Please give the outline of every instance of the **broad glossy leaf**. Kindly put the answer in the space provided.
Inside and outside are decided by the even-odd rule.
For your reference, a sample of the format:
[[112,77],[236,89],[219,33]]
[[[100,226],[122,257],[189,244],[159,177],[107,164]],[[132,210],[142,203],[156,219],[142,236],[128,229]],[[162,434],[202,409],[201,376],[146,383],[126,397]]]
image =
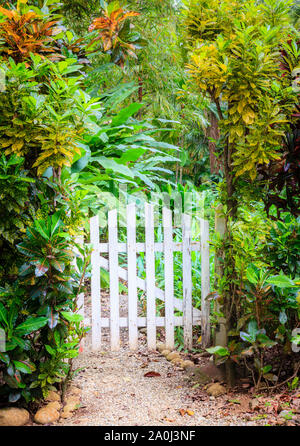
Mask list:
[[29,374],[33,373],[36,369],[35,365],[29,361],[19,361],[13,360],[13,362],[15,366],[16,369],[25,374]]
[[128,119],[140,110],[143,105],[138,103],[132,103],[127,107],[121,110],[117,116],[112,119],[112,126],[118,126],[127,122]]
[[5,323],[7,325],[8,325],[8,321],[7,317],[8,315],[7,311],[3,304],[0,301],[0,322]]
[[22,335],[26,335],[31,333],[45,326],[48,321],[48,317],[29,317],[26,321],[22,323],[17,327],[16,326],[15,332]]
[[61,314],[64,318],[70,322],[81,322],[83,320],[83,316],[81,315],[70,312],[62,311]]
[[210,353],[213,354],[215,354],[222,357],[225,356],[229,356],[230,353],[228,349],[224,347],[220,346],[216,346],[214,347],[205,349]]
[[272,285],[274,285],[281,288],[290,288],[295,286],[295,282],[286,276],[282,275],[277,275],[279,276],[273,276],[268,279],[268,283]]

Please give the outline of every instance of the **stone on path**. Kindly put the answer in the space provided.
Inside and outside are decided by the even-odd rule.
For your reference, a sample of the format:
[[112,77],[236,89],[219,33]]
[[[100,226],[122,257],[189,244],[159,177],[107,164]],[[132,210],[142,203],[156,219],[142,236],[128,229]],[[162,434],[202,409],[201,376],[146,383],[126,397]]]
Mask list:
[[0,426],[22,426],[28,423],[30,419],[30,417],[29,413],[26,409],[10,407],[11,408],[8,408],[0,409]]
[[49,424],[56,422],[60,417],[58,410],[51,406],[51,402],[50,405],[45,406],[38,410],[34,418],[35,423],[42,424],[42,425]]
[[207,389],[207,393],[212,396],[215,397],[222,395],[226,393],[226,391],[225,387],[218,383],[213,383],[215,384],[211,384]]

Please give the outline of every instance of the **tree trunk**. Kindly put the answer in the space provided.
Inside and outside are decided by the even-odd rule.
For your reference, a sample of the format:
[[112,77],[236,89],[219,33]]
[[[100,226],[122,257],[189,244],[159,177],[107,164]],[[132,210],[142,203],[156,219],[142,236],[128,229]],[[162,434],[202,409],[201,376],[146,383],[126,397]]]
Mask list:
[[216,174],[219,172],[220,166],[219,162],[215,154],[216,148],[216,142],[220,137],[219,127],[218,124],[218,120],[215,114],[211,111],[210,110],[209,120],[210,118],[209,136],[210,140],[209,141],[209,150],[210,164],[210,168],[211,174]]

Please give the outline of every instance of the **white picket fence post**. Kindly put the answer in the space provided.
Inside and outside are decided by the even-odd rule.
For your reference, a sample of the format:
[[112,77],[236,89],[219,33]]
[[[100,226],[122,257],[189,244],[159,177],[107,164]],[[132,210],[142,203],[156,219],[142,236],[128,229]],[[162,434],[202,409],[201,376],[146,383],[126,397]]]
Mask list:
[[90,239],[93,249],[91,255],[92,272],[91,273],[91,292],[92,314],[92,349],[95,351],[101,348],[101,293],[100,270],[100,263],[99,240],[99,216],[91,217],[90,224]]
[[187,215],[183,214],[182,219],[182,241],[183,245],[182,254],[183,278],[183,315],[184,337],[184,347],[188,349],[192,348],[193,317],[192,296],[192,273],[191,250],[191,217]]
[[[182,242],[173,242],[173,232],[172,211],[166,208],[162,210],[163,232],[163,242],[155,242],[154,233],[154,206],[145,202],[145,243],[136,242],[136,207],[134,203],[128,205],[126,209],[127,225],[127,243],[118,243],[118,217],[116,209],[108,212],[108,243],[100,243],[99,236],[99,222],[98,217],[93,217],[90,221],[91,241],[93,248],[91,259],[92,265],[91,290],[92,302],[92,350],[98,350],[101,346],[101,328],[110,328],[110,335],[111,351],[117,351],[120,347],[120,327],[128,327],[129,346],[131,350],[136,350],[138,346],[138,327],[147,327],[147,347],[152,350],[156,348],[156,327],[165,327],[166,348],[174,349],[174,328],[179,325],[184,327],[184,347],[191,350],[193,342],[193,325],[201,325],[202,337],[202,346],[206,347],[210,340],[210,326],[209,322],[210,306],[207,296],[210,291],[209,234],[209,225],[207,220],[201,220],[201,242],[191,240],[191,217],[183,214],[182,221]],[[192,264],[191,255],[192,251],[201,251],[201,311],[192,306]],[[110,299],[110,318],[101,317],[101,310],[100,267],[109,271]],[[182,279],[183,299],[174,296],[174,252],[182,252]],[[164,271],[165,285],[163,290],[156,286],[155,273],[155,252],[164,252]],[[120,317],[119,286],[119,277],[128,283],[128,317]],[[146,292],[146,300],[147,306],[146,315],[138,316],[138,288]],[[137,276],[137,257],[141,251],[145,253],[145,264],[146,276],[145,280]],[[164,301],[165,305],[165,316],[156,316],[156,299]],[[118,253],[127,253],[127,270],[118,265]],[[174,316],[175,309],[182,312],[183,316]],[[109,254],[108,260],[100,254],[105,252]]]
[[147,337],[148,347],[151,351],[156,349],[156,309],[155,286],[155,262],[154,239],[154,208],[151,204],[145,203],[145,242],[146,264],[146,285],[147,307]]
[[108,212],[109,242],[109,261],[110,295],[110,319],[111,351],[118,351],[120,347],[119,307],[119,289],[118,266],[118,234],[117,213],[117,209]]
[[136,261],[137,263],[136,240],[136,211],[135,204],[133,203],[127,206],[127,242],[128,264],[128,314],[129,332],[128,330],[129,338],[129,345],[131,350],[136,350],[138,347],[138,328],[137,324],[138,310],[138,302],[136,278],[137,276],[137,268]]

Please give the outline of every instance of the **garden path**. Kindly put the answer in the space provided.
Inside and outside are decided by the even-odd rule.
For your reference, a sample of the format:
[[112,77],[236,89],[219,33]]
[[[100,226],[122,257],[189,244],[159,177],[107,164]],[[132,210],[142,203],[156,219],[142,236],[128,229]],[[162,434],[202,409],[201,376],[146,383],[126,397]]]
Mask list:
[[[226,394],[217,398],[211,397],[203,390],[198,387],[194,389],[186,373],[169,362],[157,352],[149,352],[146,347],[146,336],[140,332],[139,337],[140,348],[136,353],[128,350],[126,331],[122,329],[122,344],[120,352],[110,352],[109,347],[109,331],[103,333],[103,349],[99,352],[92,352],[90,348],[89,334],[85,341],[84,350],[75,361],[74,367],[81,369],[76,376],[73,383],[82,389],[82,401],[81,406],[72,418],[58,421],[57,425],[109,426],[201,426],[224,425],[255,425],[265,421],[250,421],[253,415],[247,414],[249,403],[249,397],[241,394],[239,404],[230,403],[231,398],[238,398],[234,395]],[[104,313],[108,311],[105,305],[108,299],[103,295],[103,305]],[[160,376],[150,377],[144,376],[148,372],[155,372]],[[187,413],[180,415],[189,409],[191,416]],[[86,311],[91,312],[89,303]]]

